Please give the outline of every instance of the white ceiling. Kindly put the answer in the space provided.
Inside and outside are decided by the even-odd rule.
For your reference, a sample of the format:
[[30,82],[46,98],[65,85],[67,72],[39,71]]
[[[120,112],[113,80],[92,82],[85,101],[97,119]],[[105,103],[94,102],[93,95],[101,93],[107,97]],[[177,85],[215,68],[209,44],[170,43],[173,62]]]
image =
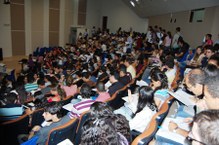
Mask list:
[[[123,0],[123,2],[131,8],[139,17],[146,18],[150,16],[154,16],[159,15],[171,13],[183,11],[196,9],[210,7],[215,6],[219,6],[219,0],[136,0]],[[130,3],[130,1],[132,1],[135,3],[135,7],[133,7]]]

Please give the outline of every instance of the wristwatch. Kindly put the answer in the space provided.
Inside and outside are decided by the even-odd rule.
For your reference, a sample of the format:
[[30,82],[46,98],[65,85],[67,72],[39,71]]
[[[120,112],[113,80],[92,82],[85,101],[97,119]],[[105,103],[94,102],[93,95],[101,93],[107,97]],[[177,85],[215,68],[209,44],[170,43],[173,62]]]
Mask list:
[[172,131],[175,133],[177,132],[178,126]]

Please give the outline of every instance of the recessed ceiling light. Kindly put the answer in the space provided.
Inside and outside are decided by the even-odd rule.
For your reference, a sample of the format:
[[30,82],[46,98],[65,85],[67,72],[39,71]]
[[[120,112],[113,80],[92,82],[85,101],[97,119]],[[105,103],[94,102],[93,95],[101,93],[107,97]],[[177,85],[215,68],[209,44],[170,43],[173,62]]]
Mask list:
[[134,7],[135,7],[135,3],[132,1],[130,1],[131,5]]

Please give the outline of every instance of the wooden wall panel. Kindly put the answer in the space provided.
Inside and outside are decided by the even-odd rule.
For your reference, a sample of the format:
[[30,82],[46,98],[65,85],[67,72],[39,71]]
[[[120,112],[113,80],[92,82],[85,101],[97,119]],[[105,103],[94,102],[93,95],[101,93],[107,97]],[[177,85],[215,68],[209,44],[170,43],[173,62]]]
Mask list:
[[86,14],[87,0],[79,0],[78,7],[78,25],[86,25]]
[[52,46],[59,46],[59,32],[49,32],[49,45]]
[[23,31],[12,31],[12,56],[21,55],[25,55],[25,32]]
[[11,30],[23,30],[25,29],[24,24],[24,5],[11,4],[10,7],[11,5]]
[[59,44],[59,33],[60,17],[60,0],[50,0],[49,7],[49,45],[52,46],[58,46]]
[[50,9],[49,12],[49,31],[59,31],[59,18],[60,12],[61,11],[57,10]]
[[11,20],[11,28],[12,46],[12,56],[21,55],[25,55],[25,22],[24,7],[24,1],[20,0],[13,0],[11,4],[10,3]]
[[49,3],[49,8],[58,9],[60,8],[60,0],[50,0]]
[[24,0],[11,0],[10,2],[12,3],[23,4],[24,4]]

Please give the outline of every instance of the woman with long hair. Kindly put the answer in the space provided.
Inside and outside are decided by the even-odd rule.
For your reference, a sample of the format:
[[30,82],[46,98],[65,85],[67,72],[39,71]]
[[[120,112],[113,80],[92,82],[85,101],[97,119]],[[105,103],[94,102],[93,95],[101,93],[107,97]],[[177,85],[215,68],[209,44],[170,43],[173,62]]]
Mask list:
[[155,103],[154,98],[154,91],[151,87],[145,86],[141,87],[140,86],[139,92],[139,96],[138,100],[137,107],[136,111],[133,113],[132,118],[129,122],[130,128],[132,130],[136,130],[140,132],[143,132],[149,123],[154,114],[158,111],[158,109]]
[[150,85],[155,92],[154,97],[155,95],[155,102],[158,107],[159,108],[160,108],[163,102],[169,97],[168,88],[168,81],[167,76],[163,72],[158,69],[155,69],[151,71],[151,76],[150,74],[151,79],[151,83]]

